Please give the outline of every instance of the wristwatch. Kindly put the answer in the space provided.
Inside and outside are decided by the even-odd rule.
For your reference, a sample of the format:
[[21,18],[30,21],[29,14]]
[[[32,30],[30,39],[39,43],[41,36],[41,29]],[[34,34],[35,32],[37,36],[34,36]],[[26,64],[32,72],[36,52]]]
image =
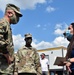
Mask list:
[[69,57],[67,60],[67,62],[71,62]]

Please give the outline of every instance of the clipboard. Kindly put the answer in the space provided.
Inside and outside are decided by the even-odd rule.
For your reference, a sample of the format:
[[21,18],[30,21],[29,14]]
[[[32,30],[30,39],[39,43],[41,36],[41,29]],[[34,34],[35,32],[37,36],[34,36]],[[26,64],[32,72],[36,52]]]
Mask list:
[[67,60],[66,59],[65,57],[57,57],[54,63],[54,65],[59,65],[59,63],[61,67],[63,64],[60,64],[62,63]]

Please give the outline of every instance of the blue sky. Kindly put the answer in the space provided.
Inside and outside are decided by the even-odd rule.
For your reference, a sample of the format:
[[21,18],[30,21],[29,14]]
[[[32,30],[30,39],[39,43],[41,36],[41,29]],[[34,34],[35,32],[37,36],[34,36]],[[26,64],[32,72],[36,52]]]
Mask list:
[[68,43],[68,41],[64,38],[62,34],[66,28],[70,25],[71,22],[74,22],[74,2],[73,0],[69,1],[71,0],[0,0],[0,17],[1,19],[4,15],[4,10],[7,3],[11,3],[17,5],[19,8],[20,6],[21,12],[23,15],[23,17],[21,17],[19,23],[15,25],[11,25],[13,35],[13,39],[15,51],[16,51],[25,44],[24,39],[24,34],[27,33],[31,33],[33,35],[33,39],[32,46],[38,49],[42,49],[54,47],[64,46],[67,47]]

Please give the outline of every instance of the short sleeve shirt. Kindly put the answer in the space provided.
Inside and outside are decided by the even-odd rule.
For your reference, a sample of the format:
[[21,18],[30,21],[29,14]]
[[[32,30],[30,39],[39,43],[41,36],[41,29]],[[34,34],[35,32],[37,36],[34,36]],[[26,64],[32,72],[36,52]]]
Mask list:
[[44,58],[42,61],[42,59],[40,60],[42,71],[48,71],[48,59]]

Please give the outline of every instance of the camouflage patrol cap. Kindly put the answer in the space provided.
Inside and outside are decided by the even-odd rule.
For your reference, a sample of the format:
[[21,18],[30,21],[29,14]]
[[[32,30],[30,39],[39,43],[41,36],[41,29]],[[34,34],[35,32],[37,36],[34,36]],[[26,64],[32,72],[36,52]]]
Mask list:
[[25,34],[25,39],[31,37],[32,39],[32,35],[30,33],[26,33],[28,34]]
[[22,15],[20,11],[20,8],[13,4],[7,4],[6,7],[6,9],[9,8],[13,10],[21,17],[22,17]]

